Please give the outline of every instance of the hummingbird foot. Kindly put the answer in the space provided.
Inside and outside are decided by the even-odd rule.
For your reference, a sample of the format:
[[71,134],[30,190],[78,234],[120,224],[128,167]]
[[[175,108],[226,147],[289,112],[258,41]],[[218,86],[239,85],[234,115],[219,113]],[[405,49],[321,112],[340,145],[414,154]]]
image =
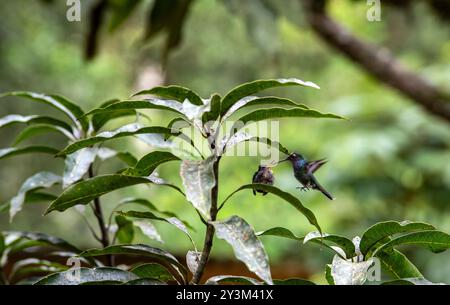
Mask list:
[[309,190],[309,188],[305,186],[300,186],[302,187],[298,187],[296,188],[302,190],[300,191],[305,191],[305,192]]

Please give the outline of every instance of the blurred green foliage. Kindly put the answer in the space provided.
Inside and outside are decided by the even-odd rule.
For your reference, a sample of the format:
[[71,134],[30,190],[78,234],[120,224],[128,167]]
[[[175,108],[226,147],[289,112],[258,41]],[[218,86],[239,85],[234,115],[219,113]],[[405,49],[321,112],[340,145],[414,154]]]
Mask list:
[[[276,185],[297,195],[303,203],[315,212],[324,231],[350,236],[361,235],[364,229],[378,221],[406,219],[431,223],[443,231],[450,232],[450,125],[427,114],[413,103],[370,78],[361,70],[322,43],[312,32],[302,25],[301,9],[292,1],[276,8],[287,17],[275,19],[250,9],[250,16],[226,6],[222,0],[196,0],[184,25],[182,44],[169,57],[166,73],[166,82],[186,86],[206,97],[215,92],[222,94],[237,84],[255,79],[291,76],[313,81],[321,86],[322,90],[290,89],[277,89],[276,93],[325,112],[332,112],[348,117],[350,121],[284,119],[280,124],[280,142],[291,150],[300,152],[310,159],[325,157],[330,161],[316,175],[337,199],[331,203],[317,192],[299,193],[288,164],[275,167]],[[32,1],[18,0],[3,3],[0,21],[0,91],[23,90],[62,94],[72,99],[88,110],[111,98],[125,98],[155,79],[159,74],[160,49],[164,42],[161,38],[142,46],[141,39],[145,32],[143,27],[148,13],[143,7],[152,1],[142,1],[133,15],[122,25],[121,29],[101,38],[100,53],[88,64],[83,59],[83,45],[89,4],[82,2],[82,21],[70,23],[66,20],[66,1],[57,1],[53,5]],[[365,1],[333,0],[331,8],[332,15],[362,38],[389,48],[402,62],[440,87],[450,91],[450,26],[435,16],[425,5],[417,3],[407,15],[398,8],[383,8],[382,22],[367,22]],[[300,236],[314,229],[290,208],[282,204],[272,195],[254,197],[249,191],[236,194],[222,211],[221,218],[236,214],[244,218],[258,231],[282,224]],[[81,248],[96,245],[79,215],[72,211],[42,217],[45,205],[29,206],[9,225],[7,214],[0,215],[0,229],[43,231],[72,241]],[[61,173],[63,165],[46,156],[21,156],[0,161],[0,201],[4,202],[14,196],[24,179],[37,171],[49,169]],[[176,210],[180,217],[199,227],[193,237],[200,246],[203,239],[203,230],[194,211],[182,197],[167,189],[139,186],[103,197],[103,206],[109,212],[123,195],[148,197],[164,210]],[[273,264],[286,257],[294,257],[313,273],[321,273],[325,264],[331,260],[331,254],[318,248],[266,237],[263,241]],[[222,163],[220,198],[224,198],[242,184],[249,183],[259,160],[253,157],[224,158]],[[450,265],[441,264],[450,259],[450,253],[446,252],[429,259],[431,254],[417,249],[408,249],[410,257],[429,281],[449,281]],[[50,110],[44,106],[31,104],[11,98],[1,100],[0,116],[15,113],[45,113]],[[181,254],[189,247],[189,241],[175,229],[156,223],[165,242],[164,247]],[[160,167],[161,176],[181,186],[178,164],[170,163]],[[140,156],[150,148],[143,144],[121,140],[113,143],[122,150],[138,151]],[[18,132],[18,126],[0,130],[1,147],[8,147]],[[217,239],[213,254],[217,258],[231,256],[231,248]],[[147,111],[154,124],[168,120],[160,111]],[[118,164],[110,160],[99,172],[110,172],[118,169]],[[62,148],[64,141],[61,137],[54,145]],[[140,236],[140,240],[155,243]]]

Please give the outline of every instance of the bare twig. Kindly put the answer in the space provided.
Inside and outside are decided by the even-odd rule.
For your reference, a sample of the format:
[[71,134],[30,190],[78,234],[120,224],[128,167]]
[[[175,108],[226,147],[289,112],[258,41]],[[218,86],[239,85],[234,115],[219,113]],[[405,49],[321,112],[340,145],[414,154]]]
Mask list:
[[301,0],[304,4],[307,14],[307,19],[315,33],[331,46],[336,49],[365,70],[374,77],[402,93],[413,101],[421,106],[428,112],[449,122],[450,122],[450,94],[442,91],[438,88],[417,74],[410,71],[394,58],[389,51],[370,44],[361,40],[331,18],[326,12],[327,0]]

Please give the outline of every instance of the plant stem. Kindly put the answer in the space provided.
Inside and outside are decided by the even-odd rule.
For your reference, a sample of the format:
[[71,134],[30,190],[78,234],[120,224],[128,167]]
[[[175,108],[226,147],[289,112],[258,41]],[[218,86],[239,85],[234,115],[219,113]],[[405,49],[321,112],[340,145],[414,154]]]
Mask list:
[[[207,223],[203,249],[198,266],[194,275],[191,281],[192,284],[198,284],[200,281],[209,258],[213,242],[213,239],[215,231],[214,227],[211,223]],[[219,178],[218,171],[219,167],[220,155],[213,165],[213,170],[215,178],[216,183],[211,192],[211,207],[210,211],[211,221],[215,221],[218,212],[217,207],[218,200]]]
[[[94,214],[97,219],[99,226],[101,235],[100,237],[100,241],[103,247],[106,247],[110,245],[108,230],[106,226],[101,206],[99,198],[98,197],[94,199],[94,203],[93,210]],[[113,264],[113,259],[112,255],[107,255],[108,265],[112,266]],[[89,168],[89,173],[88,173],[90,178],[94,177],[94,176],[92,165]]]

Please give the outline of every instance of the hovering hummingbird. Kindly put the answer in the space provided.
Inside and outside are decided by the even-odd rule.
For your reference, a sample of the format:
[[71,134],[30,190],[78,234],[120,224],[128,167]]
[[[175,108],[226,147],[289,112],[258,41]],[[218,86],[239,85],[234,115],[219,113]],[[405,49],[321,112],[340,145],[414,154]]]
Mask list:
[[[258,168],[258,171],[254,173],[252,180],[253,183],[259,183],[263,184],[272,185],[274,184],[274,176],[271,167],[267,166],[261,166],[261,164]],[[267,193],[267,192],[263,190],[253,189],[253,194],[256,195],[256,192],[262,193],[264,195],[268,194]]]
[[322,187],[314,176],[313,173],[317,170],[324,164],[328,161],[324,159],[313,161],[307,161],[302,155],[295,153],[291,153],[287,158],[283,160],[278,162],[291,161],[293,168],[295,178],[303,185],[300,189],[305,191],[310,189],[317,190],[321,192],[328,198],[333,201],[335,198]]

